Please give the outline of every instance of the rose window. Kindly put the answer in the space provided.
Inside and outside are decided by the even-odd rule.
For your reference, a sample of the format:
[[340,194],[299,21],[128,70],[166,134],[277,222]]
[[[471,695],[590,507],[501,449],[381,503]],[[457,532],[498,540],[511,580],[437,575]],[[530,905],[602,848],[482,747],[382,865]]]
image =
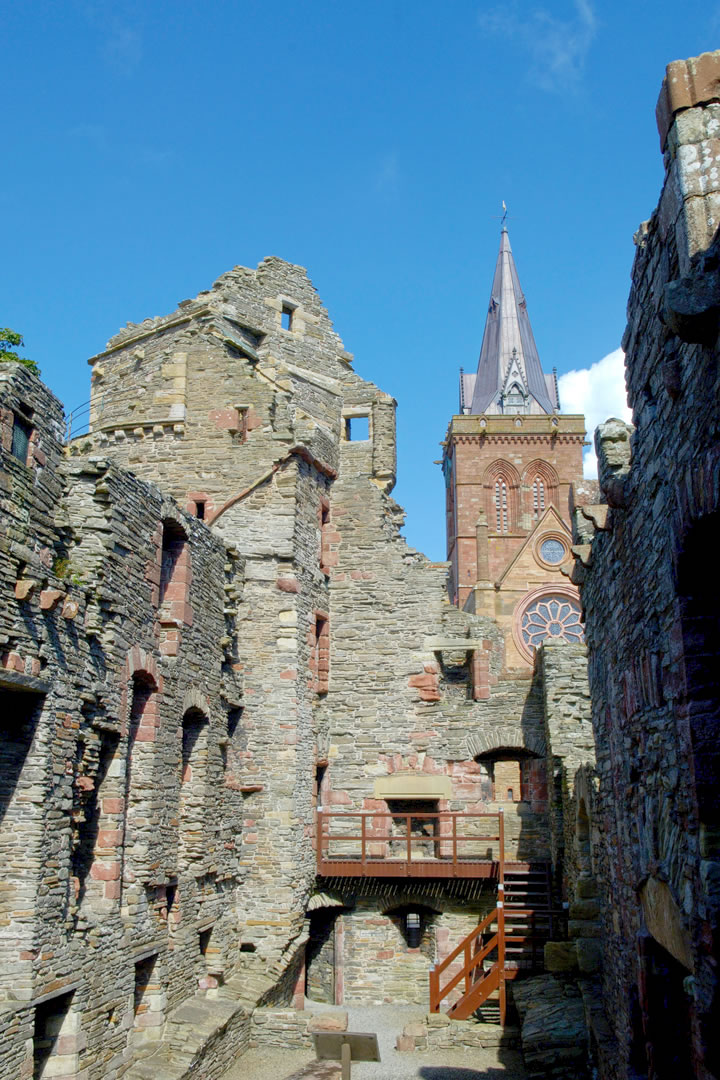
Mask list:
[[531,603],[522,614],[520,621],[520,631],[523,643],[531,651],[535,649],[547,638],[559,638],[568,642],[581,643],[584,639],[580,605],[576,600],[568,596],[560,594],[546,594]]

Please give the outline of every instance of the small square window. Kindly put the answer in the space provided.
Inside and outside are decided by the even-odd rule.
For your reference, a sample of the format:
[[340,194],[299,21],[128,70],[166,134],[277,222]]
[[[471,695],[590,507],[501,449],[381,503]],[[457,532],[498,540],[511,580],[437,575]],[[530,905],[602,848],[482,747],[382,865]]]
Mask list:
[[283,305],[281,313],[281,325],[284,330],[292,331],[293,309],[288,305]]
[[346,418],[346,441],[369,441],[369,416],[354,416]]

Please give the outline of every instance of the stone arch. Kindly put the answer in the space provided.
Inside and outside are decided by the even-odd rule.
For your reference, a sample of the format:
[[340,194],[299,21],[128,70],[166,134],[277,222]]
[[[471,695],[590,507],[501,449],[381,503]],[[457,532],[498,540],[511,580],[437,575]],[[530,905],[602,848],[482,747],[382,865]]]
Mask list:
[[209,697],[201,692],[195,685],[191,685],[184,694],[182,707],[183,715],[193,708],[204,714],[209,720]]
[[520,477],[518,471],[510,462],[498,459],[486,469],[483,479],[483,485],[485,496],[486,511],[491,532],[504,533],[514,531],[517,527],[519,508]]
[[124,676],[127,683],[136,675],[144,674],[153,681],[158,692],[162,692],[162,677],[158,672],[156,659],[152,653],[134,645],[127,653],[124,668]]
[[544,758],[546,754],[546,745],[545,740],[542,736],[529,732],[525,732],[518,728],[503,729],[502,733],[496,732],[474,733],[468,736],[467,745],[469,758],[474,759],[497,752],[519,750],[524,751],[534,756]]

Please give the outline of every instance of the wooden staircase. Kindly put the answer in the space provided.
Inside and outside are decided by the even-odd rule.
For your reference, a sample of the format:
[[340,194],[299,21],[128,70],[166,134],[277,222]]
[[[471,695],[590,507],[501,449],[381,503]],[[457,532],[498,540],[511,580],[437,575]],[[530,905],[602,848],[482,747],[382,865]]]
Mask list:
[[519,972],[537,973],[543,971],[544,949],[545,942],[556,936],[558,913],[554,908],[550,867],[547,863],[524,864],[505,864],[504,892],[505,896],[505,935],[506,978],[515,978]]
[[[505,952],[504,911],[501,901],[497,907],[440,963],[430,973],[430,1012],[438,1012],[442,1000],[463,983],[463,994],[448,1010],[448,1017],[459,1020],[468,1019],[496,991],[498,992],[500,1023],[505,1024],[506,1003],[505,992]],[[440,987],[440,975],[463,954],[463,967],[444,986]]]
[[[544,943],[559,935],[560,913],[554,908],[550,868],[548,863],[505,863],[501,853],[499,863],[498,906],[486,916],[447,957],[430,972],[430,1012],[438,1012],[442,1001],[462,984],[462,994],[447,1011],[450,1017],[460,1020],[470,1018],[496,991],[500,1023],[505,1024],[506,1008],[505,983],[522,972],[543,971]],[[462,956],[462,967],[441,987],[441,977],[453,963],[457,967]]]

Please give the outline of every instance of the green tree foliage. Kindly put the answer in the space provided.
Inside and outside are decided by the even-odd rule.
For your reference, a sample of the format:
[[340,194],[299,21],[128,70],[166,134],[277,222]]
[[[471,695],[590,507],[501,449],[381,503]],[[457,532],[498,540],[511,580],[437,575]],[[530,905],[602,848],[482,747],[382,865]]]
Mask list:
[[40,375],[40,370],[36,362],[29,358],[21,356],[13,349],[24,346],[24,341],[22,335],[8,328],[0,328],[0,362],[16,362],[22,364],[30,370],[36,375]]

